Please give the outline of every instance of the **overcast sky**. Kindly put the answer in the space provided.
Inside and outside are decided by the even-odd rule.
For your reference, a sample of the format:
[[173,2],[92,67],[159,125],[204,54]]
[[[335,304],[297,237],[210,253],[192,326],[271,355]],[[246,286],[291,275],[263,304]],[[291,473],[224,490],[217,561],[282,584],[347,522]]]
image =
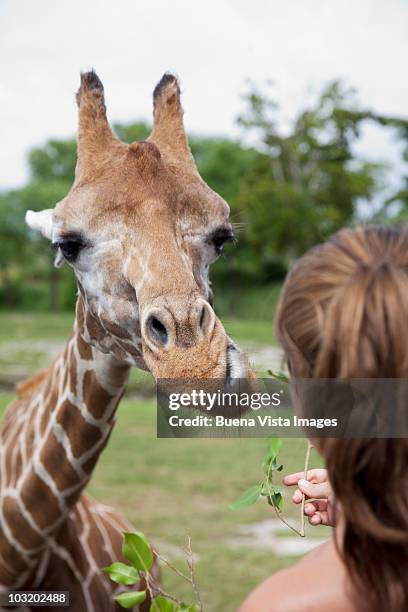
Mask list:
[[[181,79],[187,129],[202,134],[238,134],[233,122],[243,107],[241,96],[248,78],[260,83],[271,78],[275,83],[275,93],[285,115],[289,117],[315,95],[327,81],[340,77],[357,89],[362,104],[382,113],[408,116],[408,89],[406,75],[408,59],[408,0],[47,0],[0,0],[0,156],[0,188],[21,185],[27,178],[26,153],[30,147],[44,143],[49,137],[70,137],[76,129],[76,111],[73,94],[78,87],[79,71],[94,67],[104,83],[109,117],[113,121],[149,120],[151,115],[151,92],[164,71],[174,70]],[[372,158],[396,163],[396,142],[371,126],[365,130],[360,150]]]

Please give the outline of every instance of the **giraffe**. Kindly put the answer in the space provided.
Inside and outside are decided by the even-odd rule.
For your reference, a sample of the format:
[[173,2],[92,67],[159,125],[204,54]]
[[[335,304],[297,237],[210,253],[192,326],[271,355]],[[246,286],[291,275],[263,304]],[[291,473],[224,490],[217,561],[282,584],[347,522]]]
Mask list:
[[[69,194],[52,209],[25,214],[28,226],[50,239],[56,251],[56,266],[66,263],[74,270],[78,289],[74,328],[63,350],[49,368],[17,386],[17,398],[8,408],[0,430],[0,584],[2,589],[69,590],[72,608],[77,612],[108,612],[119,609],[112,599],[116,588],[99,569],[120,558],[121,533],[131,527],[118,514],[82,493],[114,426],[116,412],[132,366],[151,371],[155,378],[243,378],[253,376],[247,358],[229,338],[213,309],[208,267],[221,254],[224,243],[233,239],[228,204],[201,179],[190,151],[184,127],[179,84],[175,76],[165,73],[153,93],[153,129],[148,139],[128,145],[117,140],[107,121],[103,85],[94,71],[82,74],[77,99],[79,113],[77,162],[74,182]],[[146,601],[140,609],[149,609]]]

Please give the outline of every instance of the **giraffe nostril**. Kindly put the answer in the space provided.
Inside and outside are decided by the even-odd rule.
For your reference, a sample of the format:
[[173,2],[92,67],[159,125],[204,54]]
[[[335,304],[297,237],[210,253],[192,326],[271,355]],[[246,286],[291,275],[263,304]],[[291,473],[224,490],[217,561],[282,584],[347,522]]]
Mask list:
[[162,346],[166,345],[168,341],[168,334],[167,330],[165,326],[157,317],[152,315],[148,319],[146,325],[146,330],[149,335],[154,342]]

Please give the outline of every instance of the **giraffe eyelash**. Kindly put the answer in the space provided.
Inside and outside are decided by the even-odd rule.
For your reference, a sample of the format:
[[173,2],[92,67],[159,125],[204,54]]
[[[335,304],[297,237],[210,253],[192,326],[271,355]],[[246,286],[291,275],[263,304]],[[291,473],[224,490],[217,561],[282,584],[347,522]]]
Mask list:
[[62,259],[58,256],[60,255],[67,261],[70,263],[74,263],[78,257],[79,253],[85,246],[84,242],[80,239],[75,238],[68,237],[70,238],[61,239],[57,241],[52,244],[52,248],[58,252],[55,262],[57,266],[62,264]]
[[209,240],[209,241],[213,246],[217,254],[217,255],[221,255],[224,249],[224,245],[229,242],[235,243],[236,239],[234,234],[231,228],[224,228],[213,233]]

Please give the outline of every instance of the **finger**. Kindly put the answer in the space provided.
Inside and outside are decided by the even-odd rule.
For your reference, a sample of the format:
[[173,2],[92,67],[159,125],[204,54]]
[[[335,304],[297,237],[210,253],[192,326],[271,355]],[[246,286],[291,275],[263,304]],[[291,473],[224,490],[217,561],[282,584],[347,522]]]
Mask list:
[[[323,469],[312,469],[307,471],[307,480],[315,483],[319,483],[323,482],[328,481],[327,470]],[[299,479],[304,479],[304,471],[286,475],[283,479],[283,483],[288,486],[292,486],[298,483]]]
[[283,483],[288,486],[296,485],[299,479],[304,477],[304,472],[296,472],[298,473],[294,473],[286,475],[285,475],[283,479]]
[[332,491],[328,482],[319,483],[315,484],[303,479],[298,480],[298,486],[301,492],[307,496],[311,498],[323,498],[327,499]]
[[292,497],[292,501],[296,504],[302,503],[301,502],[303,498],[303,494],[301,490],[300,492],[300,489],[296,489]]
[[304,509],[304,514],[310,517],[314,515],[317,511],[317,508],[315,504],[311,503],[306,503]]
[[[314,500],[315,505],[317,509],[321,511],[325,511],[327,509],[327,505],[328,501],[327,498],[322,498],[317,501]],[[300,489],[296,489],[292,497],[292,501],[296,504],[300,504],[302,501],[304,493]],[[308,495],[309,499],[313,499],[313,495]],[[308,499],[306,496],[306,500],[308,501]]]
[[334,526],[333,525],[333,524],[330,520],[330,518],[328,512],[314,512],[316,513],[312,516],[311,516],[309,520],[313,518],[313,525],[326,525],[330,527]]
[[327,512],[328,508],[328,500],[324,499],[322,500],[321,500],[313,502],[316,508],[320,513]]
[[327,512],[327,500],[316,500],[310,501],[306,500],[305,507],[305,512],[307,509],[309,514],[316,512],[322,513],[323,512]]
[[328,505],[327,500],[315,500],[312,502],[306,501],[305,506],[304,512],[309,516],[310,516],[315,513],[319,513],[321,516],[328,513]]

